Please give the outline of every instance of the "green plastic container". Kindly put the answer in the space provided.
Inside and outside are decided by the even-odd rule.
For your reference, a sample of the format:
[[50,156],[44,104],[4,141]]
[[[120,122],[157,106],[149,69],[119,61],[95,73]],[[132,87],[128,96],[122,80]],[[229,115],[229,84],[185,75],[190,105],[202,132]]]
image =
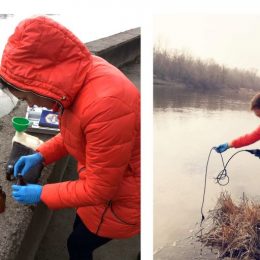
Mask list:
[[13,117],[12,120],[13,127],[14,127],[16,131],[21,132],[25,131],[32,123],[33,122],[31,122],[27,119],[23,117]]

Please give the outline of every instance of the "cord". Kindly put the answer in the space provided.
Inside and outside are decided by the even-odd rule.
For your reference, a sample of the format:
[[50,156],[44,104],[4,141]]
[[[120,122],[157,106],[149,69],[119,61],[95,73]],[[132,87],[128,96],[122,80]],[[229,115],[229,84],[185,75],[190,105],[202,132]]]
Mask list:
[[201,218],[202,216],[200,225],[200,227],[203,221],[204,221],[205,217],[203,213],[203,210],[205,199],[206,190],[207,180],[208,167],[209,161],[211,154],[211,153],[215,148],[216,147],[212,147],[209,153],[207,160],[205,174],[204,180],[204,184],[203,197],[201,207]]
[[[231,156],[228,160],[226,164],[224,162],[223,157],[221,153],[220,154],[222,161],[223,166],[223,170],[220,171],[215,179],[216,179],[216,182],[221,186],[226,186],[229,182],[229,176],[228,176],[226,168],[231,159],[237,154],[241,152],[244,152],[249,150],[240,150],[238,151]],[[226,182],[222,183],[221,181],[225,181],[223,180],[227,179]]]
[[[220,171],[215,179],[218,184],[222,186],[226,186],[229,182],[229,177],[227,171],[227,166],[232,158],[236,155],[241,152],[250,152],[253,150],[239,150],[231,156],[225,165],[224,160],[222,154],[223,153],[219,153],[221,157],[221,160],[223,165],[223,169]],[[201,207],[201,220],[200,227],[203,221],[204,221],[205,217],[203,213],[204,204],[205,200],[206,188],[207,182],[208,166],[211,154],[212,151],[216,149],[216,147],[212,147],[209,153],[207,160],[205,174],[204,180],[204,184],[203,197]]]

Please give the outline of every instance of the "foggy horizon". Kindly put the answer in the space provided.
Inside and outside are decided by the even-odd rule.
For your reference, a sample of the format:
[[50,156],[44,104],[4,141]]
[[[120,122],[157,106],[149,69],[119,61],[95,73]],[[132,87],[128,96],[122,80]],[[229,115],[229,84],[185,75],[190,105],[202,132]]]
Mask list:
[[233,69],[252,71],[256,71],[258,77],[260,72],[260,54],[258,50],[260,45],[260,34],[256,32],[260,27],[260,15],[236,14],[176,14],[174,15],[156,15],[154,21],[154,46],[159,46],[163,49],[169,50],[170,52],[176,50],[187,54],[191,56],[195,59],[199,59],[203,61],[214,61],[214,63]]

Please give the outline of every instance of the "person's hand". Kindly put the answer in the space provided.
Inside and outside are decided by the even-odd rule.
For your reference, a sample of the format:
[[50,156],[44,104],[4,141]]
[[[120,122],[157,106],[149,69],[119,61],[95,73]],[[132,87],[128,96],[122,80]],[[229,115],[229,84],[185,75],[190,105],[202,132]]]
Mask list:
[[14,169],[14,176],[17,177],[18,173],[22,173],[20,174],[23,176],[28,172],[29,172],[31,168],[32,168],[38,164],[42,163],[43,161],[43,157],[40,153],[36,153],[34,154],[25,156],[21,156],[15,164]]
[[220,145],[216,147],[215,148],[216,152],[221,153],[225,151],[230,148],[228,144],[229,143],[225,143]]
[[18,185],[12,185],[12,196],[17,202],[25,204],[35,204],[41,201],[40,200],[40,199],[42,191],[42,186],[37,184],[28,184],[24,186]]

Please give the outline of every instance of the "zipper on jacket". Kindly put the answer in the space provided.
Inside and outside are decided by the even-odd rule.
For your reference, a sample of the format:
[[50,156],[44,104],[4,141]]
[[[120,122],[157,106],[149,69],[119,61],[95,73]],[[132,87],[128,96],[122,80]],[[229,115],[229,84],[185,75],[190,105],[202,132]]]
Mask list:
[[112,200],[110,205],[111,211],[115,218],[116,218],[121,222],[127,225],[130,225],[135,226],[136,224],[125,222],[127,221],[122,220],[122,218],[118,217],[118,216],[114,211],[112,205]]
[[78,174],[79,174],[85,170],[86,170],[86,166],[85,168],[84,166],[82,167],[78,170]]
[[[64,109],[62,103],[58,100],[48,97],[44,96],[34,92],[35,91],[28,90],[30,91],[22,90],[19,88],[15,86],[7,81],[2,77],[0,75],[0,79],[4,81],[7,85],[9,85],[13,88],[21,92],[28,93],[32,93],[36,95],[37,96],[51,100],[56,102],[60,105],[61,109],[61,114],[62,114]],[[64,95],[61,99],[62,100],[66,99],[65,98]]]
[[103,223],[105,214],[110,206],[111,206],[112,202],[110,199],[106,204],[106,206],[101,216],[100,222],[97,228],[96,235],[98,235],[98,233],[102,224]]

